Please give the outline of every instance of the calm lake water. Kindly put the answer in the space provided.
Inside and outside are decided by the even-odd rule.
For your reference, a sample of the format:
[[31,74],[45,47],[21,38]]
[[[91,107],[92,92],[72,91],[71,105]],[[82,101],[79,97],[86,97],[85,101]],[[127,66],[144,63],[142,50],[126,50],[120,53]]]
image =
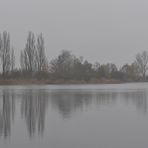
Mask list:
[[147,148],[148,146],[148,83],[133,83],[129,84],[122,84],[100,85],[58,85],[26,86],[0,86],[0,148]]

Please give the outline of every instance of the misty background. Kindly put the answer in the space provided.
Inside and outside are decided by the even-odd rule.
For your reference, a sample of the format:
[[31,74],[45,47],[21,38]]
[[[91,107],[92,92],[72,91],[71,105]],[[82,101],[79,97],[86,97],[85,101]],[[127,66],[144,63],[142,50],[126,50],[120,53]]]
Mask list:
[[148,8],[147,10],[148,1],[144,0],[138,1],[140,0],[98,0],[47,0],[0,0],[0,30],[1,32],[5,30],[10,32],[12,46],[14,47],[16,55],[16,64],[19,59],[20,54],[20,50],[24,49],[28,33],[29,30],[33,31],[37,36],[41,31],[45,39],[45,45],[46,49],[47,57],[50,60],[59,54],[62,49],[69,50],[77,56],[82,56],[91,62],[97,61],[101,63],[105,63],[110,62],[117,64],[118,67],[126,63],[130,63],[134,60],[136,53],[148,49]]

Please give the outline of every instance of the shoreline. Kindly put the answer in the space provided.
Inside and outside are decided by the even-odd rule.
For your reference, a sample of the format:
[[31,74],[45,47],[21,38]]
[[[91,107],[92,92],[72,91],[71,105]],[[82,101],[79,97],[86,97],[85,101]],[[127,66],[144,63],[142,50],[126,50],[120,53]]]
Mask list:
[[46,80],[30,79],[0,79],[0,86],[3,85],[57,85],[68,84],[66,85],[77,84],[79,85],[84,84],[116,84],[125,83],[121,81],[120,80],[108,79],[93,80],[87,81],[83,81],[67,80],[69,81],[61,80]]

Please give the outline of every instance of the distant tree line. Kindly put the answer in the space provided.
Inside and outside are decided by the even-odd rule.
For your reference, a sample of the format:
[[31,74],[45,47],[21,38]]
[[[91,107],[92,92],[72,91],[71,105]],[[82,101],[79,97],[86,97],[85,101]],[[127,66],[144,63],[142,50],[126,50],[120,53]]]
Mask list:
[[29,31],[25,46],[25,47],[20,54],[20,66],[21,67],[17,68],[15,62],[15,51],[11,44],[10,40],[10,36],[8,32],[4,31],[3,33],[0,33],[0,63],[1,69],[0,78],[3,79],[44,79],[56,81],[60,80],[65,81],[85,81],[85,82],[101,80],[102,79],[111,79],[118,80],[126,82],[133,81],[147,81],[148,79],[147,73],[148,69],[148,52],[146,51],[137,54],[133,63],[129,64],[128,63],[119,68],[113,63],[101,64],[97,62],[93,64],[82,58],[84,57],[77,57],[70,52],[66,50],[62,50],[60,54],[55,58],[49,61],[46,55],[45,50],[44,38],[41,32],[36,38],[33,32]]

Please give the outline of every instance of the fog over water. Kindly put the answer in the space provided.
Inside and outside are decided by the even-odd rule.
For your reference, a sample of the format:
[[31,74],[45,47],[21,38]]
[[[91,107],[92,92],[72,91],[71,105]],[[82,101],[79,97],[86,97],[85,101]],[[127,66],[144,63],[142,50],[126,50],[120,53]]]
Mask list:
[[6,30],[10,32],[11,36],[11,40],[14,47],[16,51],[17,59],[19,59],[19,51],[25,47],[25,43],[27,35],[29,30],[31,30],[37,34],[41,32],[44,34],[45,40],[46,45],[47,55],[50,59],[56,56],[63,49],[69,50],[78,56],[83,56],[91,62],[99,61],[100,63],[113,62],[119,66],[124,64],[128,62],[132,62],[136,53],[148,49],[147,38],[148,40],[148,21],[147,17],[148,11],[147,7],[148,3],[146,0],[111,0],[113,1],[107,0],[61,0],[15,0],[11,1],[7,0],[1,0],[0,11],[0,16],[1,20],[0,25],[0,31]]

